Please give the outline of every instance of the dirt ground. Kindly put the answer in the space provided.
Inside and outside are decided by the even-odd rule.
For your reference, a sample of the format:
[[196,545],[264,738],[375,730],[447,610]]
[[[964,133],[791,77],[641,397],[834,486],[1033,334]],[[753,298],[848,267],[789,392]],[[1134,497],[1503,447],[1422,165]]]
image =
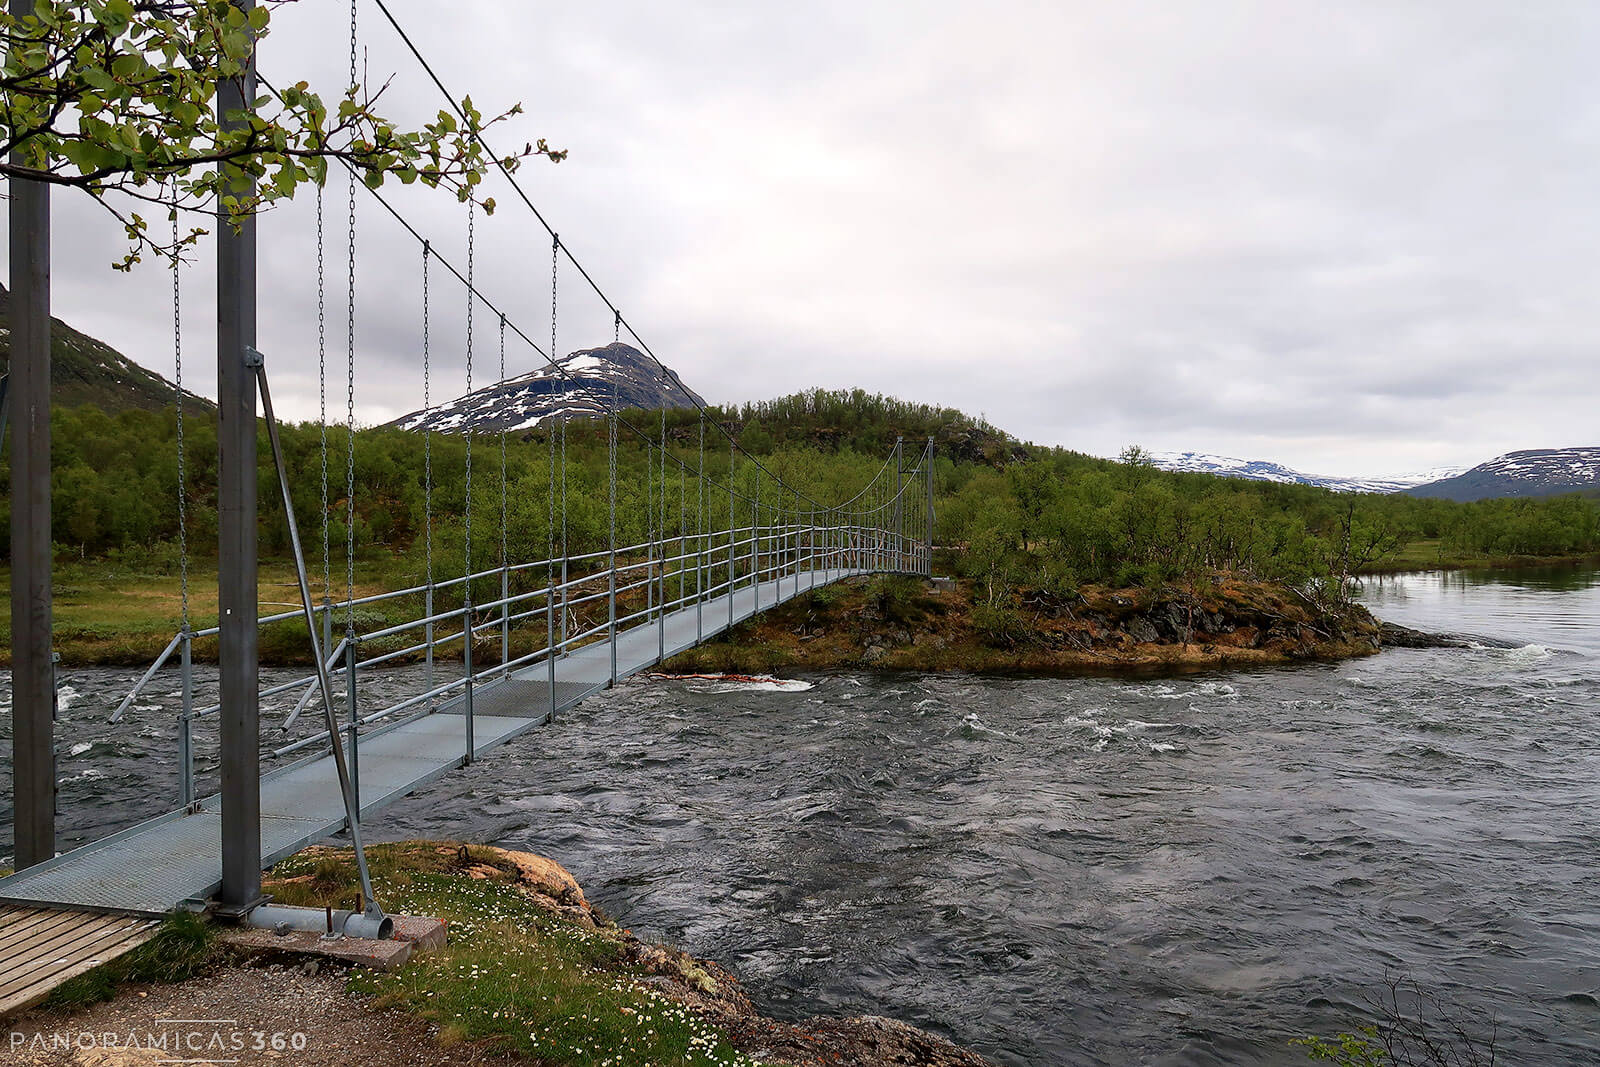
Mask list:
[[[32,1011],[9,1023],[0,1039],[0,1062],[19,1067],[149,1067],[181,1060],[194,1064],[275,1064],[284,1067],[445,1067],[523,1062],[499,1055],[489,1056],[470,1045],[440,1046],[432,1026],[401,1012],[374,1009],[366,999],[346,993],[344,972],[324,967],[309,975],[304,966],[231,965],[208,977],[174,985],[130,986],[111,1001],[73,1012]],[[167,1048],[150,1047],[165,1039]]]

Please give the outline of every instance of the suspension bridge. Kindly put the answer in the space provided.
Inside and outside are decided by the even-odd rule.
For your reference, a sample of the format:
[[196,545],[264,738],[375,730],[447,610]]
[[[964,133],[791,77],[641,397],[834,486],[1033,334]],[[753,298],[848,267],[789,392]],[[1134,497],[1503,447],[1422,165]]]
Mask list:
[[[381,929],[384,914],[367,877],[360,827],[377,809],[552,720],[587,697],[797,596],[848,577],[885,573],[931,575],[933,442],[897,443],[869,482],[847,499],[824,499],[741,447],[736,429],[700,407],[695,434],[667,436],[667,416],[625,411],[614,393],[602,419],[606,440],[606,534],[600,543],[576,544],[570,535],[566,414],[550,415],[536,429],[548,454],[543,558],[511,559],[507,475],[508,433],[465,430],[465,483],[457,571],[445,574],[438,563],[433,429],[422,430],[425,575],[417,585],[357,596],[357,321],[363,310],[356,285],[358,206],[369,202],[416,245],[415,337],[424,411],[435,407],[437,272],[443,270],[464,313],[464,393],[473,393],[475,323],[493,322],[499,338],[497,381],[507,380],[507,338],[570,380],[558,357],[558,310],[563,264],[603,308],[617,342],[625,331],[667,378],[666,368],[547,222],[508,169],[501,175],[551,242],[548,346],[533,340],[535,310],[496,301],[477,274],[478,206],[465,204],[465,263],[450,263],[433,234],[350,172],[346,193],[344,316],[345,412],[330,422],[327,397],[330,382],[328,232],[320,186],[316,216],[320,462],[320,577],[304,546],[269,383],[272,360],[256,349],[256,219],[218,228],[218,626],[200,627],[190,615],[188,502],[194,492],[184,434],[183,264],[172,260],[174,387],[182,621],[164,650],[110,716],[117,722],[163,669],[180,672],[182,694],[173,714],[178,787],[167,812],[61,855],[55,851],[56,783],[50,631],[49,441],[49,301],[48,196],[40,183],[12,181],[13,409],[13,763],[16,873],[0,879],[0,901],[33,918],[0,931],[0,1003],[105,941],[38,919],[55,908],[150,917],[186,905],[247,921],[262,904],[261,870],[309,843],[346,832],[355,846],[366,908],[352,931]],[[258,509],[280,509],[289,531],[299,595],[296,610],[262,616],[258,609]],[[263,626],[302,622],[311,669],[270,686],[260,682],[258,643]],[[473,515],[474,438],[492,438],[488,469],[498,460],[499,516]],[[195,699],[195,643],[216,641],[221,699],[201,707]],[[220,790],[203,795],[196,769],[197,737],[215,733]],[[264,425],[277,485],[273,500],[257,501],[257,432]],[[256,99],[254,62],[247,76],[221,84],[222,112]],[[415,692],[372,683],[402,662],[423,666]],[[333,579],[333,523],[343,489],[344,590]],[[453,98],[380,0],[378,8],[452,107]],[[303,714],[321,715],[317,732],[276,745]],[[357,80],[357,3],[351,3],[351,79]],[[281,723],[263,722],[263,700],[288,707]],[[644,458],[620,471],[619,450]],[[397,318],[392,293],[381,314]]]

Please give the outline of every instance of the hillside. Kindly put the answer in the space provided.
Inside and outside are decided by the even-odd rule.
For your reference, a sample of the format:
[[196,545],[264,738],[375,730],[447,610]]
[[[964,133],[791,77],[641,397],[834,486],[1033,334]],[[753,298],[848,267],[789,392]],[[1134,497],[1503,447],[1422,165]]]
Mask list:
[[[133,409],[155,411],[172,406],[174,386],[171,382],[134,362],[106,344],[75,329],[58,318],[52,318],[52,403],[58,406],[73,407],[88,404],[112,413]],[[9,291],[0,284],[0,373],[8,372],[10,358]],[[186,393],[186,403],[211,408],[211,402],[192,393]]]
[[1472,468],[1458,475],[1411,488],[1405,492],[1417,497],[1469,501],[1506,497],[1534,497],[1586,491],[1600,490],[1600,447],[1575,447],[1571,448],[1523,450],[1506,454]]
[[659,368],[647,355],[628,345],[617,342],[603,347],[576,351],[557,360],[558,368],[547,364],[534,371],[484,388],[427,409],[411,412],[390,424],[403,429],[448,433],[516,431],[530,429],[551,416],[582,418],[604,414],[614,397],[623,408],[648,409],[693,407],[703,400],[686,387],[675,372]]

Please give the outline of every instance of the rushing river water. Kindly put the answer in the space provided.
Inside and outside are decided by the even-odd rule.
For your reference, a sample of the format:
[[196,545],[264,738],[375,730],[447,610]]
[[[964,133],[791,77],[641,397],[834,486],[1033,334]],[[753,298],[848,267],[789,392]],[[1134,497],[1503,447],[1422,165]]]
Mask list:
[[[1502,1064],[1600,1063],[1600,829],[1600,572],[1537,573],[1403,576],[1371,584],[1365,597],[1380,616],[1413,626],[1506,638],[1517,647],[1393,652],[1341,664],[1139,681],[1018,679],[852,674],[814,678],[803,692],[689,681],[634,681],[386,810],[371,826],[374,837],[451,836],[540,851],[561,860],[624,925],[729,964],[765,1008],[783,1016],[836,1012],[889,1014],[946,1034],[1006,1065],[1305,1063],[1291,1037],[1353,1028],[1387,975],[1405,974],[1466,1013],[1475,1033],[1498,1021]],[[76,671],[64,676],[62,820],[74,842],[163,808],[173,792],[171,698],[177,680],[164,678],[120,727],[105,727],[102,716],[134,672]],[[384,683],[400,688],[416,680],[399,671]]]

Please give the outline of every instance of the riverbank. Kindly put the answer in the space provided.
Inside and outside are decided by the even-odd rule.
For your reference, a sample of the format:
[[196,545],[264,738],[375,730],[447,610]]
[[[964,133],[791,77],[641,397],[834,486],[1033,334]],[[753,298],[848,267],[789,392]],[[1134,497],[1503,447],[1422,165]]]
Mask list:
[[1551,567],[1576,567],[1600,565],[1600,557],[1590,553],[1578,553],[1562,555],[1470,554],[1455,550],[1446,550],[1438,539],[1421,539],[1408,543],[1383,559],[1362,568],[1361,575],[1388,575],[1427,571],[1489,570],[1516,570]]
[[[206,963],[186,970],[182,985],[112,984],[92,974],[62,987],[47,1006],[12,1023],[12,1033],[132,1034],[162,1018],[249,1019],[248,1030],[306,1036],[296,1064],[531,1063],[553,1067],[644,1064],[729,1065],[985,1067],[987,1060],[938,1037],[892,1020],[868,1016],[776,1021],[755,1010],[735,977],[714,962],[640,939],[611,921],[562,866],[541,856],[453,842],[412,841],[369,848],[375,890],[388,910],[446,919],[450,942],[391,973],[334,969],[332,963],[238,956],[212,941]],[[357,884],[350,850],[314,846],[280,863],[264,878],[263,889],[279,903],[342,907],[355,905]],[[23,1063],[80,1065],[73,1050],[45,1050]]]
[[1087,586],[1066,597],[1036,591],[1018,595],[1016,608],[988,607],[974,583],[949,578],[932,582],[908,578],[851,579],[798,598],[738,626],[728,634],[667,661],[665,671],[751,673],[796,670],[882,669],[933,672],[1095,674],[1183,671],[1340,659],[1373,654],[1383,645],[1380,624],[1360,605],[1321,608],[1282,584],[1222,575],[1215,581],[1186,588],[1120,589]]

